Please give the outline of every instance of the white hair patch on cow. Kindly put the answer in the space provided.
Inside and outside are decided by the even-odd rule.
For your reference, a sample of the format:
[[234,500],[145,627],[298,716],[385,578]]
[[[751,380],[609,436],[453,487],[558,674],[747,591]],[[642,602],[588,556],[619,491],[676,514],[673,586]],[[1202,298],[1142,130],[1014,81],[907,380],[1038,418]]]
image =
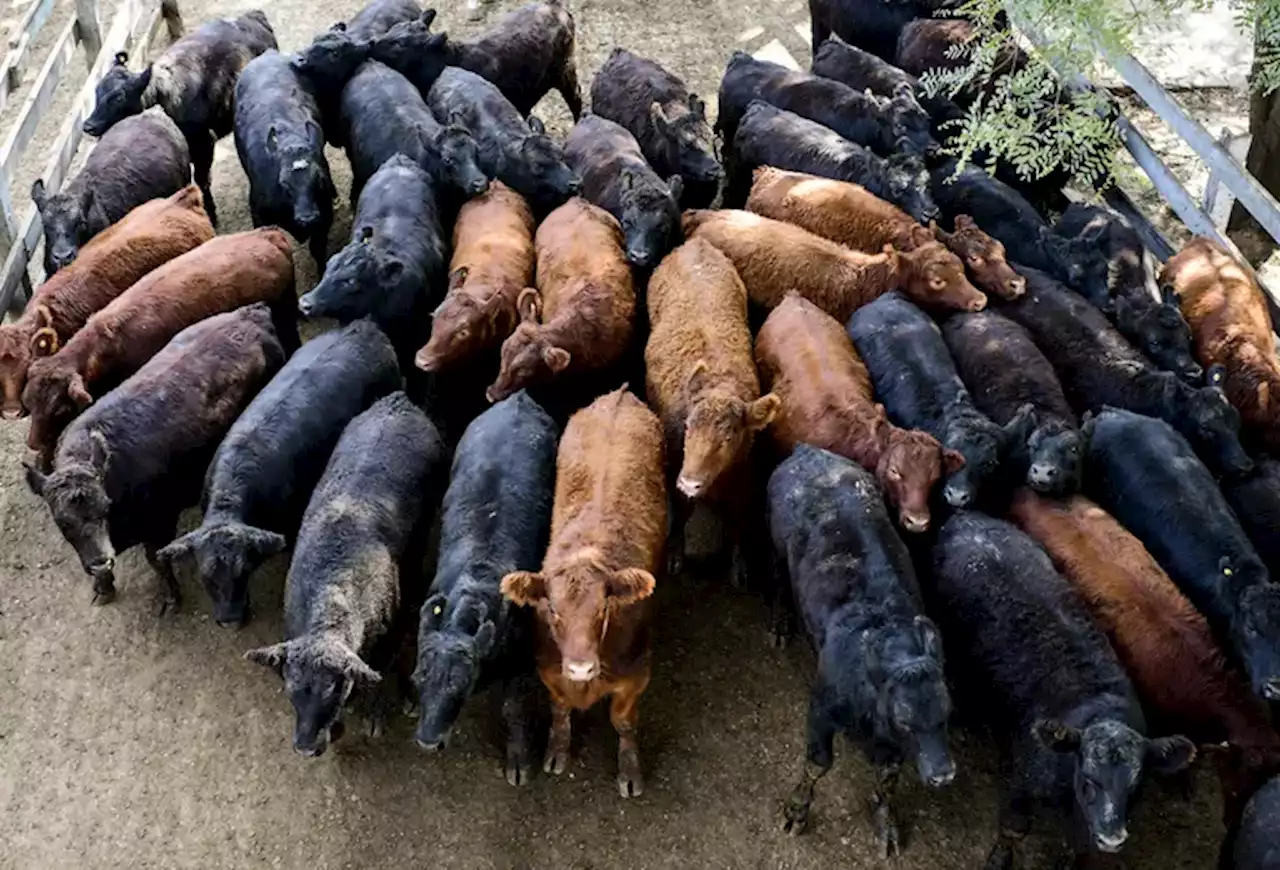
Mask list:
[[296,160],[292,163],[291,168],[295,170],[299,170],[307,168],[309,165],[309,161],[304,158]]

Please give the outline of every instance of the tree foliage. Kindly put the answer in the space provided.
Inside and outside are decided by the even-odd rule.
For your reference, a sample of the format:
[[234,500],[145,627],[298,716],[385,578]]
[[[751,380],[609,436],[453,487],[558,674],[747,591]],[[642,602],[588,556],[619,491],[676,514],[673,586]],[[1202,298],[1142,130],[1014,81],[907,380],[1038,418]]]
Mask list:
[[[979,94],[962,121],[955,122],[951,150],[965,162],[981,154],[987,162],[1004,161],[1026,179],[1037,179],[1060,167],[1095,184],[1112,176],[1119,142],[1107,95],[1073,85],[1097,68],[1104,53],[1131,53],[1136,36],[1178,15],[1212,6],[1210,0],[969,0],[963,6],[948,13],[972,20],[975,36],[969,43],[952,49],[952,56],[965,62],[956,69],[932,71],[923,78],[929,91],[954,96],[962,91]],[[1255,63],[1250,86],[1266,94],[1280,87],[1280,0],[1230,0],[1240,26],[1255,33]],[[1009,56],[1013,51],[1025,52],[1026,62],[1010,72]]]

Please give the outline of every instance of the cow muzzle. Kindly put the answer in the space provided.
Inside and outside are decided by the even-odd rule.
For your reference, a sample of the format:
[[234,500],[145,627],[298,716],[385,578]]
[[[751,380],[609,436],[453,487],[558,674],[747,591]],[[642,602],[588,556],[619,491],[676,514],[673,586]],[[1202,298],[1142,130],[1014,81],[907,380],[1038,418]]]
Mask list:
[[702,495],[706,487],[703,482],[681,474],[677,481],[677,487],[680,492],[688,498],[695,499]]
[[599,661],[572,661],[566,660],[563,664],[563,672],[565,677],[574,682],[587,682],[595,678],[599,672]]

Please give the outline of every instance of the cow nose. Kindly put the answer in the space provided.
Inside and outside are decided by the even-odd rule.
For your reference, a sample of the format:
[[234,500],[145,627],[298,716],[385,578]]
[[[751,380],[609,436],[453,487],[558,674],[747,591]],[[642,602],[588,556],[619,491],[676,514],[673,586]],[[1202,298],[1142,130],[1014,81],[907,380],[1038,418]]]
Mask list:
[[633,265],[639,267],[647,267],[650,262],[650,257],[647,251],[634,248],[629,248],[626,254],[628,261]]
[[1020,276],[1009,279],[1006,283],[1007,292],[1013,297],[1021,296],[1026,291],[1026,279]]
[[1263,686],[1262,695],[1266,700],[1274,702],[1280,702],[1280,677],[1275,677],[1268,680]]
[[314,309],[314,301],[311,299],[309,294],[307,294],[298,299],[298,311],[305,317],[310,317]]
[[910,532],[919,533],[926,531],[929,526],[929,518],[927,515],[921,516],[922,515],[903,514],[901,517],[901,523],[904,529]]
[[966,507],[972,499],[972,494],[968,488],[951,485],[944,486],[944,497],[947,503],[953,507],[960,508]]
[[15,420],[20,419],[23,415],[23,410],[20,406],[16,408],[4,408],[0,414],[7,420]]
[[568,661],[566,660],[563,667],[565,676],[574,681],[581,682],[585,682],[594,678],[598,671],[598,663],[594,661]]
[[1119,851],[1128,839],[1128,832],[1126,828],[1122,828],[1115,834],[1097,834],[1095,837],[1095,843],[1100,851],[1108,853],[1115,853]]
[[953,761],[947,768],[929,776],[926,782],[928,786],[936,788],[942,787],[948,785],[955,780],[956,768]]
[[1031,465],[1028,474],[1029,482],[1033,485],[1045,486],[1051,485],[1055,482],[1058,475],[1058,469],[1048,465],[1039,463]]
[[1201,382],[1203,378],[1203,369],[1199,364],[1191,363],[1183,368],[1183,379],[1189,383],[1196,384]]
[[295,743],[294,750],[300,755],[310,758],[315,758],[324,754],[325,750],[325,746],[321,745],[302,745]]
[[107,556],[98,559],[90,563],[87,567],[88,573],[95,576],[100,574],[112,572],[114,568],[114,557]]
[[677,486],[680,492],[690,499],[696,498],[702,493],[704,486],[702,482],[693,479],[687,476],[681,475],[677,481]]
[[569,195],[573,196],[578,194],[581,188],[581,180],[577,178],[572,178],[568,183],[567,188]]

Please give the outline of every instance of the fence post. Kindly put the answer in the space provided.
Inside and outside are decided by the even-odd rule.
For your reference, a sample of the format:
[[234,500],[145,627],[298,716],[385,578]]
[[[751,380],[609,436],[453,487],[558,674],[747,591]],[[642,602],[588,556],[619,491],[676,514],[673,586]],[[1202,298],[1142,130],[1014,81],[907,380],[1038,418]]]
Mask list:
[[88,67],[92,69],[102,46],[102,37],[99,13],[99,0],[75,0],[77,16],[77,25],[80,38],[85,48]]

